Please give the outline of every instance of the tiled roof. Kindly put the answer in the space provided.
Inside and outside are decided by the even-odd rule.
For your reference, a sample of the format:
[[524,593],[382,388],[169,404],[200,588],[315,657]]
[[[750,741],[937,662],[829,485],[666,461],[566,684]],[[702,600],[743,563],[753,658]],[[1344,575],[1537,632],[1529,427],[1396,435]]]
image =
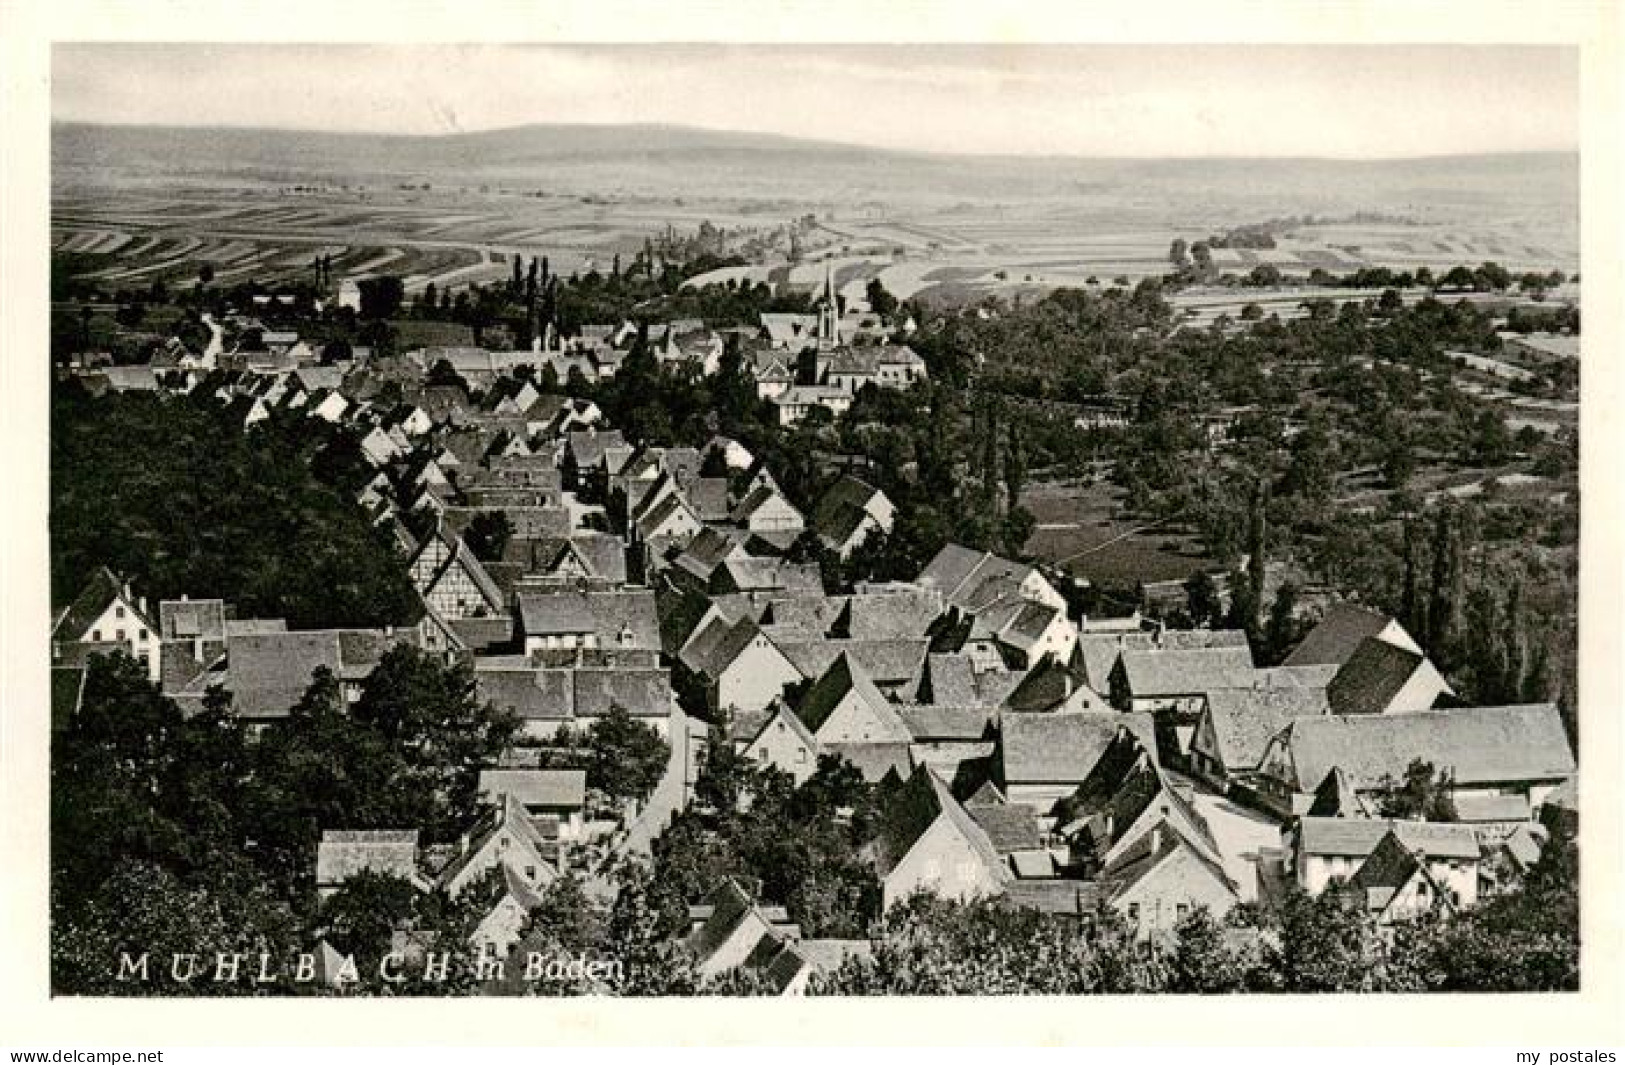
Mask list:
[[922,639],[863,640],[828,639],[808,642],[778,642],[780,649],[792,664],[805,678],[821,677],[838,656],[844,653],[850,654],[875,683],[888,686],[907,683],[917,678],[929,646],[928,642]]
[[413,830],[376,830],[324,831],[318,846],[316,865],[316,881],[319,886],[335,886],[362,871],[377,872],[411,880],[416,876],[418,832]]
[[1327,687],[1327,694],[1333,713],[1350,715],[1384,713],[1418,669],[1423,668],[1425,660],[1423,656],[1371,636],[1361,642]]
[[1290,666],[1326,664],[1340,665],[1348,661],[1362,642],[1381,633],[1391,623],[1389,618],[1353,603],[1339,602],[1331,605],[1322,619],[1283,663]]
[[224,602],[219,599],[186,600],[162,600],[159,605],[159,615],[161,638],[166,640],[181,639],[199,639],[207,641],[223,641],[225,637],[225,615]]
[[867,672],[850,654],[841,652],[809,689],[796,709],[797,714],[810,731],[816,734],[829,718],[833,711],[847,695],[855,693],[890,730],[893,739],[906,743],[909,737],[908,727],[899,716],[895,707],[875,685]]
[[1253,769],[1257,766],[1270,740],[1296,718],[1323,715],[1329,712],[1329,704],[1324,689],[1294,688],[1264,690],[1231,688],[1207,692],[1207,716],[1213,727],[1219,758],[1227,770]]
[[987,707],[956,708],[939,705],[908,705],[897,707],[898,712],[916,742],[925,742],[951,740],[966,741],[980,740],[987,736],[992,724],[992,710]]
[[983,830],[997,853],[1007,855],[1015,852],[1036,850],[1043,846],[1037,818],[1031,807],[1023,804],[974,804],[965,806],[969,814]]
[[537,806],[581,808],[585,803],[586,771],[574,769],[485,769],[479,773],[478,792],[489,801],[505,795],[512,795],[528,808]]
[[867,783],[879,783],[893,772],[900,779],[906,779],[913,768],[909,744],[905,742],[859,742],[855,743],[836,743],[823,745],[824,752],[844,759],[857,768]]
[[1437,771],[1449,771],[1458,785],[1562,779],[1574,771],[1575,763],[1555,704],[1547,703],[1402,714],[1308,718],[1294,721],[1286,735],[1300,791],[1307,792],[1319,784],[1334,766],[1342,767],[1356,788],[1374,788],[1385,776],[1400,780],[1413,759],[1431,763]]
[[1007,784],[1080,783],[1086,778],[1121,727],[1132,729],[1149,751],[1155,751],[1154,723],[1150,715],[1140,713],[1085,712],[1048,714],[1011,714],[1003,717],[1001,723],[1001,754],[1004,780]]
[[1471,826],[1453,823],[1354,818],[1305,817],[1298,819],[1298,848],[1311,855],[1363,857],[1370,854],[1384,837],[1392,832],[1411,850],[1432,858],[1477,859],[1481,853],[1477,838]]
[[952,795],[947,785],[932,767],[922,766],[900,787],[883,796],[882,809],[877,836],[872,845],[877,874],[883,879],[902,861],[926,832],[940,819],[947,819],[967,842],[982,864],[995,880],[1006,882],[1013,878],[986,833]]
[[1200,694],[1223,688],[1250,688],[1256,679],[1250,651],[1239,648],[1215,648],[1199,650],[1124,651],[1119,662],[1133,696],[1139,698]]

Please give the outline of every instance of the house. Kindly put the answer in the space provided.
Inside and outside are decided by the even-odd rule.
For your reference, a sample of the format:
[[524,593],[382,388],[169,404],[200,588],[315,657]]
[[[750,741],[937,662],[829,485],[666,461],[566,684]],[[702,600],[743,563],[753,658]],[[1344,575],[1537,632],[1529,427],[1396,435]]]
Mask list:
[[480,919],[469,938],[470,945],[483,957],[505,957],[521,939],[531,913],[542,904],[542,897],[536,887],[529,883],[506,861],[498,866],[500,874],[498,895]]
[[1111,701],[1118,709],[1145,712],[1173,711],[1182,715],[1198,715],[1205,708],[1209,692],[1227,689],[1251,689],[1257,680],[1250,649],[1225,647],[1194,650],[1126,650],[1121,653],[1108,683]]
[[1016,597],[1043,603],[1064,611],[1066,601],[1047,579],[1033,566],[1014,562],[984,551],[977,551],[951,543],[941,549],[915,581],[919,586],[939,591],[945,602],[969,614],[1004,599],[1013,592]]
[[365,872],[396,877],[409,883],[423,893],[431,889],[418,870],[418,830],[324,830],[318,843],[315,882],[318,898],[324,900],[331,896],[352,876]]
[[1160,823],[1144,835],[1101,875],[1105,903],[1120,914],[1141,941],[1167,937],[1197,908],[1205,909],[1220,924],[1241,898],[1220,864],[1195,846],[1186,836]]
[[766,714],[742,715],[735,723],[734,731],[735,745],[740,754],[754,763],[772,766],[790,775],[798,786],[806,782],[816,772],[821,746],[799,715],[780,702]]
[[962,763],[988,760],[996,750],[996,730],[993,711],[987,707],[968,707],[958,708],[939,705],[900,705],[895,709],[907,728],[910,739],[910,758],[916,764],[936,765],[951,780]]
[[443,522],[438,522],[433,533],[426,537],[408,564],[409,573],[420,594],[429,605],[448,620],[471,618],[496,618],[507,614],[503,593],[465,542]]
[[946,899],[967,900],[1000,894],[1014,877],[982,827],[955,798],[934,767],[917,767],[907,781],[884,796],[877,836],[868,849],[882,887],[883,908],[888,909],[916,892],[926,891]]
[[929,376],[926,361],[908,345],[883,344],[874,346],[870,349],[875,355],[876,382],[880,387],[906,389],[918,381],[926,380]]
[[1331,604],[1315,626],[1283,662],[1287,666],[1322,665],[1344,666],[1367,638],[1374,638],[1421,655],[1421,649],[1399,623],[1379,613],[1346,601],[1339,601]]
[[802,681],[804,676],[779,646],[764,633],[754,620],[748,618],[732,623],[715,617],[695,634],[683,651],[684,662],[711,681],[711,698],[716,707],[738,713],[764,709],[782,695],[784,687]]
[[821,571],[817,563],[792,563],[780,559],[747,556],[725,558],[713,571],[708,590],[712,597],[747,592],[781,595],[821,594],[823,586]]
[[563,648],[642,650],[659,651],[661,647],[654,592],[647,590],[620,589],[611,591],[559,591],[537,594],[521,591],[516,594],[519,632],[524,653]]
[[712,578],[722,563],[731,559],[745,559],[750,557],[744,546],[750,535],[746,531],[705,527],[688,540],[672,563],[673,571],[691,587],[701,591],[709,588]]
[[1430,710],[1440,696],[1453,694],[1452,689],[1429,659],[1418,651],[1375,637],[1366,637],[1340,668],[1326,689],[1331,711],[1338,714],[1403,714]]
[[1238,773],[1249,773],[1257,768],[1270,740],[1298,718],[1320,716],[1331,712],[1325,688],[1218,689],[1208,692],[1203,711],[1192,736],[1188,753],[1190,768],[1198,775],[1221,789]]
[[254,629],[226,633],[226,666],[220,683],[232,694],[232,711],[236,716],[258,723],[284,718],[305,694],[317,669],[326,669],[339,684],[341,695],[350,703],[359,697],[362,684],[386,652],[398,645],[416,645],[419,637],[415,628],[369,630],[345,629],[283,631]]
[[586,774],[584,770],[567,769],[494,768],[481,770],[478,785],[480,797],[485,802],[499,804],[510,796],[519,802],[530,817],[537,822],[544,838],[554,838],[564,841],[580,841],[585,835],[584,815],[586,796]]
[[1068,821],[1061,829],[1071,843],[1076,863],[1092,870],[1115,868],[1144,836],[1159,829],[1176,833],[1201,855],[1222,866],[1218,845],[1210,828],[1186,796],[1165,775],[1152,750],[1127,727],[1120,729],[1078,790],[1058,807]]
[[701,518],[682,492],[674,490],[659,497],[650,496],[657,500],[633,515],[631,524],[638,540],[644,543],[674,542],[683,543],[699,533],[704,527]]
[[793,385],[777,395],[769,398],[777,409],[779,425],[784,426],[795,425],[816,408],[822,408],[833,416],[841,414],[851,408],[851,396],[843,388],[821,385]]
[[1419,855],[1404,844],[1399,834],[1390,829],[1343,888],[1381,924],[1390,924],[1438,911],[1453,914],[1464,904],[1453,889],[1439,882],[1430,870],[1427,855]]
[[841,654],[848,654],[886,698],[900,702],[914,702],[929,643],[926,639],[885,639],[865,640],[841,638],[803,638],[791,633],[774,636],[782,652],[804,678],[810,680],[821,678]]
[[566,725],[576,729],[586,728],[617,706],[664,737],[668,733],[673,697],[669,671],[657,667],[624,665],[572,667],[506,666],[492,667],[477,661],[474,678],[477,697],[519,717],[523,734],[534,739],[548,739]]
[[776,487],[759,486],[742,499],[729,516],[733,523],[758,535],[782,534],[774,539],[786,546],[805,529],[805,518]]
[[783,359],[775,358],[767,361],[765,365],[759,365],[754,374],[757,397],[761,400],[775,400],[794,387],[796,380],[793,363]]
[[895,507],[883,492],[851,475],[844,475],[823,494],[814,510],[812,524],[823,544],[844,560],[872,534],[890,534],[895,518]]
[[[707,896],[704,903],[690,908],[692,929],[682,944],[694,959],[696,973],[702,980],[714,978],[729,971],[742,968],[767,976],[769,982],[787,988],[804,964],[799,958],[780,958],[800,937],[799,928],[789,922],[782,907],[759,905],[754,898],[754,891],[730,876]],[[775,973],[787,969],[789,979],[775,979]]]
[[1010,714],[1001,716],[997,775],[1010,802],[1030,805],[1048,825],[1053,823],[1055,802],[1073,794],[1086,780],[1123,726],[1133,730],[1147,750],[1156,753],[1154,723],[1150,715],[1138,713],[1087,712],[1044,714]]
[[69,644],[94,645],[106,650],[122,650],[145,665],[150,679],[157,683],[161,675],[160,628],[148,615],[146,599],[133,596],[129,583],[100,565],[93,572],[78,596],[56,618],[52,631],[53,659],[60,659]]
[[850,652],[842,651],[806,693],[796,708],[797,715],[820,744],[889,742],[910,743],[914,735],[890,702]]
[[1299,887],[1310,894],[1319,894],[1337,881],[1350,882],[1387,836],[1392,836],[1427,869],[1432,884],[1446,891],[1457,906],[1470,908],[1477,900],[1481,847],[1472,827],[1453,823],[1349,818],[1301,817],[1288,832],[1292,874]]
[[1254,782],[1262,799],[1287,816],[1307,809],[1317,788],[1334,768],[1343,770],[1354,792],[1378,797],[1401,780],[1413,760],[1431,764],[1437,772],[1450,774],[1453,796],[1480,794],[1521,796],[1533,809],[1576,771],[1575,761],[1556,704],[1546,703],[1399,714],[1347,716],[1341,715],[1298,719],[1269,741]]
[[457,856],[441,872],[436,886],[446,894],[454,897],[497,865],[507,867],[531,888],[544,887],[558,877],[559,869],[548,853],[553,850],[517,797],[506,793],[500,803],[492,806],[476,826],[459,839]]
[[972,622],[961,649],[974,656],[1000,656],[1014,669],[1028,669],[1047,657],[1060,663],[1071,659],[1077,641],[1077,629],[1064,610],[1049,604],[1012,595],[980,608],[972,617]]
[[961,707],[996,707],[1004,705],[1008,697],[1023,681],[1025,674],[1007,669],[1001,661],[984,667],[967,655],[932,652],[927,656],[918,691],[919,700],[924,703]]

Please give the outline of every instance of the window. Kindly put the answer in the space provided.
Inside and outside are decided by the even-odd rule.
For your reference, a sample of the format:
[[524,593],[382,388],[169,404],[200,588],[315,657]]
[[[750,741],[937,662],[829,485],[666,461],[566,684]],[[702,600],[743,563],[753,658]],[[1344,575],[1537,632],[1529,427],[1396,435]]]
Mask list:
[[148,637],[148,631],[144,629],[137,630],[138,641],[143,642],[147,641]]
[[119,605],[115,607],[115,617],[118,619],[124,619],[126,615],[125,606]]
[[1130,923],[1138,923],[1140,909],[1138,903],[1130,903],[1127,908],[1127,918]]
[[536,870],[534,865],[527,865],[524,870],[524,873],[527,880],[532,881],[536,880]]
[[91,635],[91,640],[98,643],[102,641],[101,629],[93,629]]
[[116,640],[119,642],[124,642],[126,638],[126,631],[122,628],[118,628],[115,633]]
[[804,765],[807,761],[807,750],[804,748],[799,748],[796,753],[796,763],[799,765]]
[[1175,905],[1175,913],[1176,921],[1183,921],[1186,917],[1189,909],[1188,904],[1180,903]]

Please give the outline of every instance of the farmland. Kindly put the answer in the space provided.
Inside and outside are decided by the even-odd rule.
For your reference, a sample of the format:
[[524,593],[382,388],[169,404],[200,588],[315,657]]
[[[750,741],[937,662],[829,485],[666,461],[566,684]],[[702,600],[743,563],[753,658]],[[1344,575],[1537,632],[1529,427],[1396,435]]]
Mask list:
[[[276,132],[60,126],[54,130],[53,246],[93,258],[87,274],[115,285],[188,284],[206,264],[219,282],[297,278],[315,255],[332,255],[336,276],[401,275],[409,290],[458,288],[503,277],[511,255],[548,256],[558,272],[608,268],[615,255],[631,256],[651,235],[713,223],[749,263],[695,278],[693,284],[747,280],[795,290],[821,285],[827,268],[849,297],[877,277],[894,295],[948,303],[1165,274],[1171,240],[1197,241],[1231,226],[1295,216],[1270,249],[1215,248],[1214,266],[1241,275],[1266,262],[1291,275],[1379,266],[1409,269],[1496,260],[1514,271],[1578,268],[1576,164],[1573,156],[1545,155],[1372,163],[1289,160],[1142,161],[933,156],[668,127],[539,127],[455,137],[401,138]],[[808,219],[793,263],[785,227]]]

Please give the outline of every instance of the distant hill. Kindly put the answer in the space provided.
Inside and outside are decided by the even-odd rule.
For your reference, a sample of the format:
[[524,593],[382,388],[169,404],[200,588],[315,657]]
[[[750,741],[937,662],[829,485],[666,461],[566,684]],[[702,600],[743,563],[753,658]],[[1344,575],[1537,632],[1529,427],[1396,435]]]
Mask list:
[[1529,219],[1565,226],[1578,212],[1578,155],[1570,152],[1364,161],[1313,159],[1130,159],[932,155],[754,134],[671,126],[534,125],[495,131],[435,136],[394,136],[257,129],[109,126],[62,123],[52,128],[54,174],[59,185],[183,182],[375,184],[419,181],[450,188],[489,184],[572,193],[718,199],[741,196],[811,204],[924,204],[950,211],[956,203],[1061,203],[1130,212],[1137,219],[1160,222],[1197,218],[1214,225],[1304,213],[1416,210],[1472,220]]

